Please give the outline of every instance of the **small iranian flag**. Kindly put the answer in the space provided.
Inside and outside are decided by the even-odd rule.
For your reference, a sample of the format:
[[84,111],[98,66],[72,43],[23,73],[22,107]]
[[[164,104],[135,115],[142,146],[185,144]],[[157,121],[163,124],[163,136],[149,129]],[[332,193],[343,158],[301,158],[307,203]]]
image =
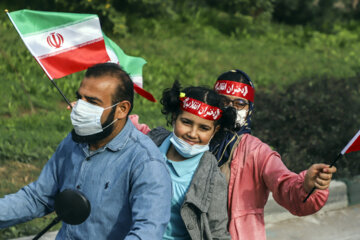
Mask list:
[[346,153],[354,152],[356,151],[360,151],[360,129],[357,133],[350,141],[341,152],[342,156],[343,155]]
[[9,13],[10,18],[15,27],[28,49],[42,67],[50,79],[55,79],[63,77],[72,73],[84,70],[95,64],[110,61],[109,57],[107,53],[98,16],[93,14],[81,14],[24,10],[20,10]]

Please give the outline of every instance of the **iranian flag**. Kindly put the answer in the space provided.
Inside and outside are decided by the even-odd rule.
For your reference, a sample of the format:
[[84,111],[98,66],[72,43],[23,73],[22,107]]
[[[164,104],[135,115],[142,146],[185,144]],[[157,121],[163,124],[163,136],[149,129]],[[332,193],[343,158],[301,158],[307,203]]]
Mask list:
[[341,152],[342,156],[343,155],[346,153],[354,152],[356,151],[360,151],[360,129],[357,133],[350,141]]
[[[156,102],[152,94],[143,89],[142,67],[146,62],[143,58],[129,56],[114,42],[103,34],[101,28],[98,16],[94,14],[82,14],[53,12],[26,10],[21,10],[8,13],[9,17],[28,49],[38,62],[51,80],[60,78],[73,73],[84,70],[98,63],[102,63],[110,61],[118,64],[129,74],[134,84],[134,90],[140,95],[151,101]],[[65,100],[69,101],[64,96]]]
[[28,49],[42,67],[50,79],[57,79],[78,71],[82,71],[95,64],[109,61],[110,59],[107,53],[103,36],[98,16],[93,14],[84,14],[51,12],[27,10],[21,10],[8,13],[9,17]]

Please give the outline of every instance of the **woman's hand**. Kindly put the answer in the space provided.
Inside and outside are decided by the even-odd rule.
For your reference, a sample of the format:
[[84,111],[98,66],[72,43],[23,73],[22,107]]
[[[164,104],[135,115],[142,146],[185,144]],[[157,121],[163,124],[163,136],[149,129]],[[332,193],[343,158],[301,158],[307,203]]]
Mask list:
[[330,184],[330,182],[332,178],[333,173],[335,173],[337,169],[333,166],[334,167],[329,168],[330,166],[326,164],[313,164],[307,171],[306,176],[305,174],[304,187],[305,191],[308,193],[311,191],[314,186],[318,189],[324,190],[328,188]]

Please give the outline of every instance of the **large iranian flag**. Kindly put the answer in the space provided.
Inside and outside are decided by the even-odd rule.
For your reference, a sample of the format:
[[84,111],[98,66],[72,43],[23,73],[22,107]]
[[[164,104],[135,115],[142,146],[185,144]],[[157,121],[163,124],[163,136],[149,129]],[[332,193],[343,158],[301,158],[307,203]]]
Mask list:
[[95,64],[109,61],[110,59],[107,53],[98,16],[93,14],[83,14],[24,10],[20,10],[9,13],[10,18],[25,44],[31,53],[42,67],[50,79],[55,79],[63,77],[72,73],[84,70]]
[[119,64],[130,76],[134,84],[134,89],[137,93],[151,101],[157,102],[151,94],[142,88],[143,84],[142,71],[143,66],[146,62],[143,58],[128,56],[124,52],[117,44],[103,34],[101,28],[98,16],[94,14],[84,14],[53,12],[26,10],[19,10],[8,14],[11,20],[28,49],[38,62],[51,80],[63,77],[72,73],[84,70],[96,64],[110,61]]

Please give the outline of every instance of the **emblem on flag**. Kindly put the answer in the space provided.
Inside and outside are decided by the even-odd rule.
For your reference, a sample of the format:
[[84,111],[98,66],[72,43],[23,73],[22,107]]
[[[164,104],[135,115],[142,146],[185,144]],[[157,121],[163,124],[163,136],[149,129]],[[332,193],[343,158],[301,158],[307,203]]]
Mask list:
[[52,32],[54,33],[50,33],[50,34],[47,38],[47,42],[50,46],[55,48],[59,48],[63,45],[64,41],[64,40],[63,36],[59,33],[58,33]]

